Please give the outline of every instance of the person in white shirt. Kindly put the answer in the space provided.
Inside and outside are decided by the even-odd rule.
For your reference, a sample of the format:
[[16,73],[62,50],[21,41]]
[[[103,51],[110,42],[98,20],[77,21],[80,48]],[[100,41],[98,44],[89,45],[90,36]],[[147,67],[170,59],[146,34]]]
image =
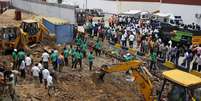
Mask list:
[[43,80],[44,80],[45,88],[47,87],[47,78],[50,74],[50,73],[48,69],[44,69],[42,72]]
[[48,53],[45,51],[42,55],[42,61],[45,69],[46,67],[48,70],[48,66],[49,58],[50,57]]
[[25,62],[23,59],[20,65],[20,68],[19,68],[21,72],[21,77],[25,78],[26,76],[26,72],[25,71],[26,67]]
[[25,59],[26,68],[29,74],[30,72],[31,74],[31,70],[32,60],[29,54],[28,54],[26,58]]
[[39,78],[41,85],[43,83],[43,79],[42,72],[44,68],[43,67],[42,62],[41,60],[38,64],[38,66],[40,70],[39,74]]
[[36,65],[32,67],[31,71],[33,76],[34,82],[34,83],[38,84],[39,78],[40,68],[39,70],[38,64],[34,64]]
[[167,48],[166,59],[168,61],[170,61],[170,58],[171,54],[170,56],[171,50],[171,45],[170,44],[165,47]]
[[130,48],[133,48],[133,43],[135,38],[133,34],[130,34],[129,39],[129,44]]
[[53,85],[53,79],[51,75],[48,75],[47,78],[47,85],[48,91],[48,95],[51,96],[51,90],[55,90],[54,86]]
[[126,47],[126,34],[123,34],[121,37],[122,46]]
[[38,66],[40,70],[43,69],[42,61],[41,60],[38,64]]
[[198,70],[200,73],[201,69],[201,55],[199,53],[197,56],[197,64]]
[[182,65],[183,65],[185,69],[189,69],[190,68],[190,64],[191,60],[190,60],[192,55],[189,50],[187,50],[184,55],[184,59]]
[[51,80],[53,80],[51,75],[48,75],[47,78],[47,86],[49,87],[53,85],[53,81]]
[[172,46],[172,41],[170,40],[169,39],[168,43],[170,46],[171,48]]

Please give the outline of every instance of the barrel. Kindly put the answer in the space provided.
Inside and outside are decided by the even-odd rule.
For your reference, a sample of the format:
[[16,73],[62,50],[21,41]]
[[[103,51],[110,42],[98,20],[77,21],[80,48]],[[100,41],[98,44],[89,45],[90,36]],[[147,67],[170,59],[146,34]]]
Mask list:
[[21,12],[20,10],[15,10],[15,20],[21,20],[22,19]]

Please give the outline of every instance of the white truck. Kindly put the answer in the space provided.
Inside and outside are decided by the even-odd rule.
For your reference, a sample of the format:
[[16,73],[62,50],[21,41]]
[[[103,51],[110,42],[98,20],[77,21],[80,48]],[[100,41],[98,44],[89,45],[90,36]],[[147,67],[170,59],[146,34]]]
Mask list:
[[160,23],[165,23],[169,24],[173,26],[177,26],[181,24],[183,24],[183,20],[182,20],[181,16],[174,16],[173,14],[169,13],[157,13],[153,15],[155,21],[156,20],[162,22]]

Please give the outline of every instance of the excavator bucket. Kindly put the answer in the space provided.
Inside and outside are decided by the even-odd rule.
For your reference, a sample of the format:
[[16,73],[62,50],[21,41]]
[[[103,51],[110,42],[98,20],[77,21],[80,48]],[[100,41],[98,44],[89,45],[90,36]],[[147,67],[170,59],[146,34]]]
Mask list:
[[175,69],[176,67],[176,66],[173,62],[169,61],[165,61],[165,63],[163,63],[164,66],[169,69]]
[[91,75],[93,82],[95,82],[97,84],[103,83],[104,82],[104,78],[106,74],[106,71],[103,70],[105,69],[109,66],[107,65],[102,65],[100,70],[99,70],[92,74],[92,77]]

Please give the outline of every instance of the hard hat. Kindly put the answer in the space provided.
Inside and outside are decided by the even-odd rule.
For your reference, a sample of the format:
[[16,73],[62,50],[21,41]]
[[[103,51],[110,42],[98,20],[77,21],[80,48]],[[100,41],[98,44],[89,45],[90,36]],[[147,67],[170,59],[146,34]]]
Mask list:
[[17,52],[17,49],[14,49],[15,52]]
[[55,53],[58,53],[58,50],[54,50]]

